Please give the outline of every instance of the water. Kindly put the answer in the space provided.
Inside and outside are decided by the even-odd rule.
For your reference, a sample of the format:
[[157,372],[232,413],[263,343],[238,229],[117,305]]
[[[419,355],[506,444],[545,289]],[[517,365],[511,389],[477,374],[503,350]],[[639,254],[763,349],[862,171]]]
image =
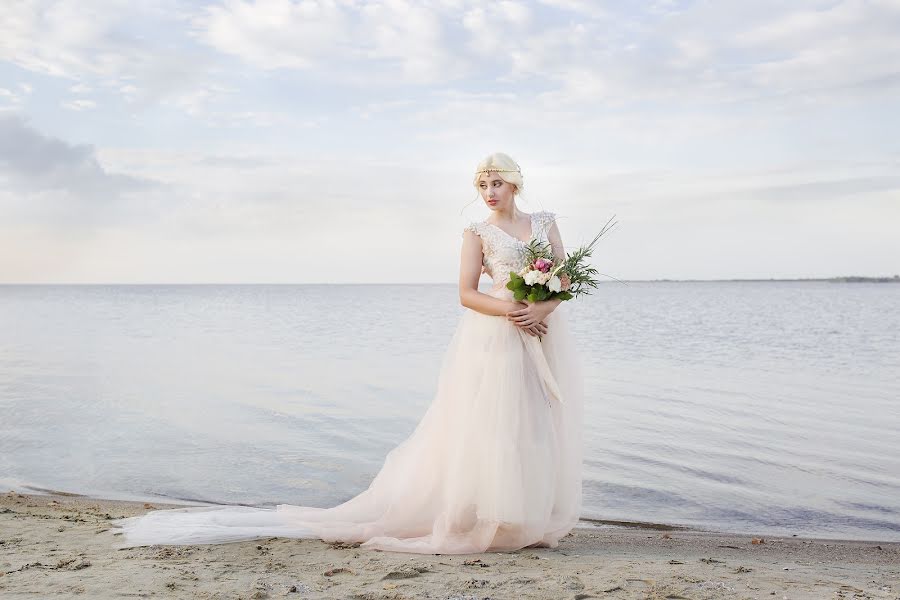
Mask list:
[[[462,311],[453,285],[153,286],[0,286],[0,486],[24,491],[45,488],[113,498],[171,499],[258,504],[334,505],[365,490],[389,450],[410,434],[432,398],[440,361]],[[900,285],[811,282],[605,283],[595,296],[576,301],[570,314],[587,367],[584,518],[655,522],[758,534],[900,541]]]

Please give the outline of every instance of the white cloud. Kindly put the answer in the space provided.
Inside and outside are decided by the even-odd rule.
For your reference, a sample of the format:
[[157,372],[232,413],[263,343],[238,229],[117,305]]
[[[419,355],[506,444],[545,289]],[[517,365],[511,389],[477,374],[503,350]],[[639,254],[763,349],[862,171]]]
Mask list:
[[80,111],[93,109],[97,106],[95,101],[87,99],[75,99],[61,103],[61,106],[69,110]]
[[842,2],[808,2],[801,6],[765,3],[744,5],[737,10],[718,4],[687,11],[668,21],[656,32],[664,37],[677,40],[678,56],[682,62],[674,61],[685,76],[683,82],[690,85],[705,81],[704,91],[725,97],[747,95],[742,89],[757,94],[783,94],[820,93],[823,89],[847,86],[893,74],[900,57],[900,39],[895,34],[900,26],[900,11],[897,4],[846,0]]
[[8,89],[4,88],[0,88],[0,100],[4,100],[10,103],[16,104],[22,100],[19,95]]
[[502,0],[497,5],[499,9],[506,17],[508,21],[522,27],[530,25],[532,21],[532,11],[523,2],[516,2],[509,0]]
[[540,4],[568,11],[592,18],[601,18],[608,17],[609,13],[606,9],[602,8],[596,0],[538,0]]
[[314,70],[326,79],[362,82],[370,82],[387,73],[398,75],[405,81],[422,84],[459,77],[462,65],[445,43],[440,8],[423,3],[394,0],[358,4],[350,1],[313,0],[297,3],[284,0],[228,0],[222,4],[209,7],[195,19],[198,37],[223,53],[236,56],[248,64],[265,70],[282,69]]
[[20,110],[24,99],[30,95],[32,91],[32,87],[28,84],[20,83],[16,86],[10,88],[0,87],[0,110]]
[[250,64],[263,69],[292,68],[309,68],[327,56],[331,49],[350,43],[349,24],[344,12],[337,2],[327,0],[296,3],[283,0],[228,0],[222,4],[208,7],[205,14],[197,19],[202,39],[222,52],[238,56]]
[[366,58],[398,65],[405,80],[418,83],[440,82],[456,78],[460,73],[460,67],[445,44],[441,15],[435,10],[416,3],[403,0],[394,0],[383,4],[375,4],[365,7],[359,25],[363,40],[370,38],[368,44],[361,51]]
[[128,9],[130,3],[116,0],[72,3],[34,0],[6,4],[0,14],[0,57],[30,70],[57,76],[70,77],[75,73],[113,74],[120,71],[136,55],[134,46],[114,42],[113,27]]
[[354,106],[351,110],[357,114],[361,118],[366,120],[396,111],[405,111],[416,104],[410,99],[401,99],[384,102],[371,102],[358,106]]
[[[74,81],[69,91],[80,96],[90,91],[97,93],[106,91],[121,94],[123,100],[139,106],[147,106],[215,87],[206,57],[189,46],[184,11],[177,0],[158,2],[130,2],[126,0],[97,0],[76,3],[65,0],[31,0],[16,2],[0,11],[0,60],[37,73]],[[65,108],[76,110],[88,107],[83,101],[65,103]],[[141,28],[152,29],[149,36]]]

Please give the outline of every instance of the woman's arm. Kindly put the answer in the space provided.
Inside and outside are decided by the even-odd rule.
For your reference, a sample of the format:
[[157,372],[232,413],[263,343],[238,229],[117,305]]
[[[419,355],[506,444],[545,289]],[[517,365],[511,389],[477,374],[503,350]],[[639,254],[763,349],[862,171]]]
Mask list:
[[555,259],[560,260],[560,261],[565,260],[566,256],[560,233],[555,220],[554,220],[548,232],[548,240],[551,246],[551,251]]
[[459,283],[459,291],[460,303],[465,307],[487,315],[496,316],[505,315],[509,312],[520,307],[516,303],[493,297],[478,291],[477,287],[482,270],[482,245],[481,238],[475,233],[470,230],[465,230],[463,236]]

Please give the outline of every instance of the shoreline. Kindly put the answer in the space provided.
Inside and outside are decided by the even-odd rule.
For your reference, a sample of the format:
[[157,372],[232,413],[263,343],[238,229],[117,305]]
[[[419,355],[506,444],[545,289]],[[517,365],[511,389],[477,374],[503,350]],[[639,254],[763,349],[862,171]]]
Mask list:
[[750,535],[683,529],[656,524],[622,526],[620,522],[578,526],[554,548],[532,548],[511,552],[458,555],[414,554],[361,550],[355,545],[308,539],[269,538],[215,545],[153,546],[118,549],[110,520],[188,504],[101,499],[66,493],[23,494],[12,491],[0,494],[0,597],[12,598],[86,595],[91,598],[151,597],[166,598],[353,598],[364,599],[438,598],[462,600],[513,598],[770,598],[900,598],[900,542],[810,539],[798,537],[754,538]]
[[[581,517],[575,528],[593,531],[598,529],[613,528],[654,531],[680,531],[722,535],[780,538],[790,538],[828,542],[887,544],[900,543],[900,540],[889,540],[869,538],[831,537],[758,531],[754,532],[712,529],[701,527],[661,522]],[[0,494],[17,493],[26,496],[55,496],[75,498],[87,501],[110,503],[118,503],[150,504],[163,508],[172,508],[194,506],[216,506],[224,504],[235,506],[258,506],[274,508],[274,504],[257,505],[238,503],[218,503],[200,499],[125,495],[117,498],[66,491],[27,485],[21,485],[17,487],[0,487]]]

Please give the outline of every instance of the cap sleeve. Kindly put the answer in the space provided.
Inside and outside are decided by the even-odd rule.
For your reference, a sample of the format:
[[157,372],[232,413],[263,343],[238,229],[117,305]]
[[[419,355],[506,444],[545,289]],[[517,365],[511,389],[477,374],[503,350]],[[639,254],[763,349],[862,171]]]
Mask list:
[[479,225],[475,222],[471,222],[464,228],[463,233],[463,237],[466,231],[471,231],[477,235],[481,236],[481,231]]

